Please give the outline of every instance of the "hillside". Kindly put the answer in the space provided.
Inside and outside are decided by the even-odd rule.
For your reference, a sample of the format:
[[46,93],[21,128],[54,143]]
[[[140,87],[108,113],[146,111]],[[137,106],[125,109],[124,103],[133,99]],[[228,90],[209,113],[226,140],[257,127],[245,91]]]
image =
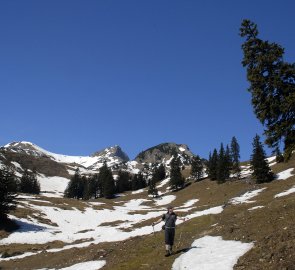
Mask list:
[[[125,193],[112,200],[104,199],[85,201],[60,198],[62,187],[58,178],[49,182],[50,194],[45,191],[40,196],[27,196],[23,194],[18,195],[19,205],[10,217],[20,226],[18,230],[12,233],[1,231],[0,250],[1,255],[0,264],[1,269],[60,269],[74,265],[74,269],[164,269],[192,269],[192,264],[200,269],[232,269],[234,264],[234,269],[294,269],[295,261],[294,255],[295,233],[293,229],[295,225],[294,213],[295,209],[295,156],[287,163],[275,163],[273,159],[269,159],[272,170],[276,173],[277,179],[270,183],[257,185],[248,180],[249,168],[245,163],[243,169],[243,179],[239,181],[230,181],[220,185],[207,179],[200,182],[193,182],[186,188],[176,193],[168,190],[168,178],[157,185],[163,196],[157,199],[149,198],[146,190]],[[179,220],[176,234],[175,255],[165,258],[164,254],[163,235],[160,224],[156,225],[154,233],[151,224],[163,214],[168,204],[174,204],[176,213],[188,219],[184,222]]]

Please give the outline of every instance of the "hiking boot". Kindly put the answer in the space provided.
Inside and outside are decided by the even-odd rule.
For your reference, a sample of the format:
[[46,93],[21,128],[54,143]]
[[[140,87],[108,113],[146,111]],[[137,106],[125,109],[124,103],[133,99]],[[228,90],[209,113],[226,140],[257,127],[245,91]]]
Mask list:
[[167,257],[171,255],[169,250],[166,250],[165,258],[166,257]]

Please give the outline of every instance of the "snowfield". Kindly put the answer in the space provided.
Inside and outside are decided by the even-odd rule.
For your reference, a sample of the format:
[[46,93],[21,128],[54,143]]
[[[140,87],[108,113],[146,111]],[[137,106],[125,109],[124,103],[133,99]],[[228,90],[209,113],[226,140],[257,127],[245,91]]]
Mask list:
[[227,241],[223,240],[220,236],[215,237],[209,236],[205,236],[201,238],[196,240],[192,244],[190,250],[178,257],[175,261],[172,266],[172,270],[185,270],[183,269],[192,270],[232,270],[238,259],[241,256],[251,249],[254,245],[251,243],[243,243],[239,241]]
[[45,176],[45,175],[40,174],[36,176],[40,184],[41,193],[42,192],[44,192],[44,195],[45,197],[47,192],[53,193],[56,193],[56,197],[57,196],[63,197],[63,194],[69,182],[69,179],[61,177],[56,176],[52,177]]

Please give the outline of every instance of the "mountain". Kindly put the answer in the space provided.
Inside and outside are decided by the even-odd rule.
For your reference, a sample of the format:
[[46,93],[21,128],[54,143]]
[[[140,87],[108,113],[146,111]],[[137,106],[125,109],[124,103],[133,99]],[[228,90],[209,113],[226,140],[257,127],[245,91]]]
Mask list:
[[184,144],[168,143],[163,143],[156,146],[150,148],[139,153],[135,159],[135,161],[139,162],[140,163],[161,163],[166,162],[164,163],[169,164],[173,156],[179,156],[182,163],[182,164],[187,165],[191,163],[191,159],[195,156],[190,150],[188,146]]
[[97,173],[102,165],[106,162],[108,167],[115,172],[119,170],[124,170],[134,174],[140,171],[145,175],[150,176],[155,166],[163,164],[168,168],[173,155],[180,157],[182,165],[189,165],[194,154],[190,150],[188,146],[184,144],[168,143],[163,143],[143,151],[134,160],[130,160],[127,154],[117,145],[100,150],[95,152],[91,155],[87,156],[71,156],[53,153],[46,150],[30,142],[22,141],[20,142],[12,142],[0,148],[0,163],[6,164],[12,167],[16,171],[16,175],[20,177],[25,169],[35,170],[40,174],[50,177],[56,176],[60,177],[69,178],[73,175],[76,169],[79,169],[81,173],[87,175]]
[[77,168],[84,174],[90,174],[98,172],[99,169],[105,161],[109,167],[114,169],[129,161],[129,157],[123,151],[119,146],[110,147],[97,152],[90,156],[70,156],[52,153],[30,142],[23,142],[12,142],[0,148],[0,161],[5,164],[8,164],[13,167],[20,175],[25,168],[32,170],[34,169],[39,173],[49,176],[58,176],[68,178],[74,173]]

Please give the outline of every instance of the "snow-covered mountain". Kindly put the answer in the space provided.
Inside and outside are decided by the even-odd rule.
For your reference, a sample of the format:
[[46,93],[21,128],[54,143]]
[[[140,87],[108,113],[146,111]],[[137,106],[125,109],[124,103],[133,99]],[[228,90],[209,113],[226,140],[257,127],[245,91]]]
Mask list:
[[[78,167],[82,173],[96,173],[102,165],[106,162],[108,166],[113,169],[116,169],[130,160],[128,157],[118,145],[110,147],[97,152],[89,156],[71,156],[53,153],[46,150],[30,142],[21,141],[23,142],[12,142],[0,148],[0,159],[4,163],[10,163],[20,173],[23,168],[35,169],[40,173],[50,176],[55,176],[70,177]],[[128,168],[133,169],[133,166],[127,166]]]
[[20,177],[24,169],[36,170],[40,174],[51,177],[55,176],[67,178],[74,174],[75,170],[78,168],[82,174],[90,174],[97,173],[101,167],[105,162],[113,171],[124,170],[133,174],[142,171],[145,175],[150,175],[153,167],[162,163],[168,168],[173,155],[179,156],[183,165],[189,165],[194,154],[189,150],[188,146],[184,144],[164,143],[150,148],[141,152],[134,160],[130,160],[127,154],[117,145],[100,150],[89,156],[72,156],[53,153],[42,148],[30,142],[22,141],[20,142],[12,142],[0,148],[0,163],[8,164],[14,168]]

